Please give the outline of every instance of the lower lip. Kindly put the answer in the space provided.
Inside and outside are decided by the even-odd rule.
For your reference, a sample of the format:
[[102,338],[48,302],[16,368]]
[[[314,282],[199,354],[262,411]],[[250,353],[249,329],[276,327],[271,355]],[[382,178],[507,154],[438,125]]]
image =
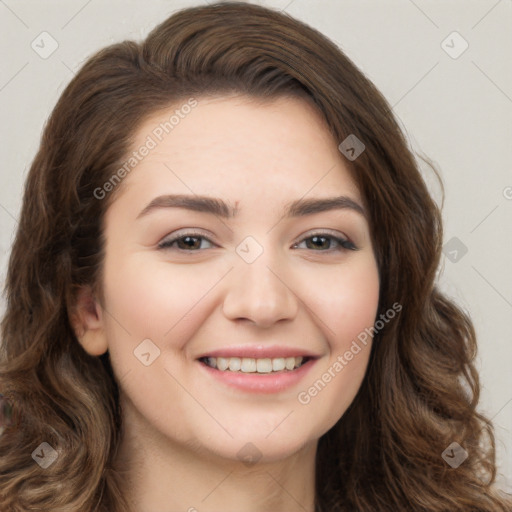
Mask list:
[[227,385],[241,390],[247,392],[268,394],[280,392],[292,387],[298,383],[309,371],[315,363],[315,359],[311,359],[300,367],[294,370],[263,374],[223,371],[213,368],[201,362],[198,363],[204,371],[214,378]]

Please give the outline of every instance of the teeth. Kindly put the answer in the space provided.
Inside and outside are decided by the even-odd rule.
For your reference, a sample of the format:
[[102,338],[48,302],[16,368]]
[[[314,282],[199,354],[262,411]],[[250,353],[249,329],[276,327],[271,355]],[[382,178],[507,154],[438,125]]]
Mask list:
[[219,357],[218,357],[216,362],[217,366],[218,369],[222,371],[226,370],[229,366],[229,360],[225,358]]
[[251,373],[256,372],[257,368],[257,366],[256,359],[246,358],[242,358],[241,363],[241,371],[245,373]]
[[285,359],[285,366],[287,370],[293,370],[293,369],[295,366],[295,358],[293,357],[289,357]]
[[272,360],[272,370],[275,371],[280,371],[284,370],[286,365],[285,363],[285,359],[283,358],[276,358]]
[[236,357],[234,357],[229,359],[229,370],[232,371],[239,371],[241,368],[241,359]]
[[290,371],[303,365],[304,357],[298,357],[276,358],[271,359],[269,358],[254,359],[256,358],[243,358],[233,357],[229,358],[219,357],[208,357],[203,360],[210,367],[223,371],[228,371],[248,373],[262,373],[262,374],[286,370]]
[[260,373],[268,373],[272,372],[273,368],[272,362],[270,358],[266,358],[264,359],[258,359],[256,360],[256,364],[257,372]]

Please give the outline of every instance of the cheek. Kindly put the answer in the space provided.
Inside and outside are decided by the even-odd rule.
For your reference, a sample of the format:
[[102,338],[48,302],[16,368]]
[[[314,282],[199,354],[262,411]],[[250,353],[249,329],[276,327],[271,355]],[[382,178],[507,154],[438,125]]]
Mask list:
[[331,273],[323,288],[327,290],[322,299],[317,292],[319,303],[316,307],[321,319],[325,324],[325,332],[333,355],[345,352],[358,335],[374,325],[379,299],[379,276],[374,257],[369,257],[361,259],[335,273]]
[[[116,322],[109,322],[111,328],[125,340],[128,336],[135,345],[145,338],[150,338],[159,346],[172,344],[172,348],[179,349],[181,340],[186,341],[185,335],[198,321],[194,319],[202,304],[207,302],[206,297],[222,274],[213,273],[211,268],[192,265],[171,266],[165,262],[144,262],[142,256],[132,258],[122,264],[106,266],[105,278],[105,299],[110,309],[109,314]],[[109,340],[113,342],[120,337],[113,332]]]
[[320,317],[323,332],[328,343],[329,353],[320,363],[315,372],[300,391],[297,397],[298,401],[311,415],[316,417],[323,433],[330,429],[343,415],[356,396],[364,378],[372,346],[371,329],[374,325],[379,299],[379,276],[374,258],[358,261],[348,269],[330,275],[327,291],[322,297],[317,293],[317,301],[314,306]]

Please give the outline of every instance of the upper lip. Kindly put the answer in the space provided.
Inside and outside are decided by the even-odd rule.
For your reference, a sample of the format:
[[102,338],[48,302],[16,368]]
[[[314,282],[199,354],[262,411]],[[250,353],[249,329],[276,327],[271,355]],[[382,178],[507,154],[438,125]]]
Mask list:
[[269,358],[271,359],[276,358],[297,357],[318,358],[319,356],[305,349],[286,346],[276,346],[255,345],[251,346],[237,346],[212,350],[204,353],[199,356],[198,359],[209,357],[218,357],[229,358],[233,357],[258,359]]

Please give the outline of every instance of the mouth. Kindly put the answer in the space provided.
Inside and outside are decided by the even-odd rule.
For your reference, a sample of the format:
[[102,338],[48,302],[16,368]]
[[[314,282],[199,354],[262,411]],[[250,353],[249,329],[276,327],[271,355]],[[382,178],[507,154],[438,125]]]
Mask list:
[[220,349],[211,350],[207,353],[199,354],[196,360],[199,365],[202,374],[212,383],[217,382],[224,386],[246,393],[270,394],[283,392],[297,387],[312,370],[321,356],[298,347],[261,345],[246,345],[237,347],[233,346]]
[[293,372],[300,368],[311,360],[311,357],[298,356],[267,358],[233,357],[212,357],[206,356],[199,359],[201,363],[211,368],[219,371],[240,374],[257,374],[264,375]]

